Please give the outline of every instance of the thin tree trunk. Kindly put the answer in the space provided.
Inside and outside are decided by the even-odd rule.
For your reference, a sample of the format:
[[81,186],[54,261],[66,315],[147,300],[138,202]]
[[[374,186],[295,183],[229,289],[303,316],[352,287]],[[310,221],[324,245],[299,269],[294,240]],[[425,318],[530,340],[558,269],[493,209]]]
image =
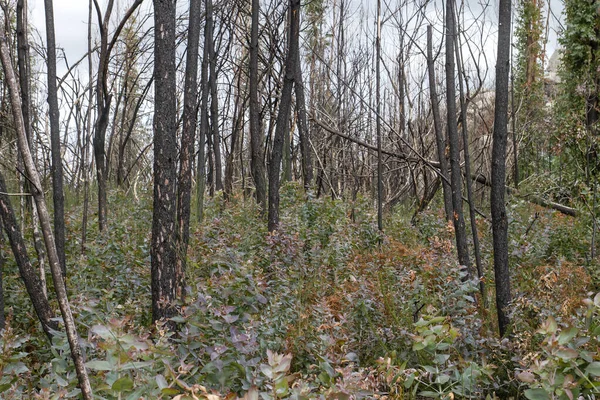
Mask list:
[[[175,305],[177,281],[176,266],[176,172],[177,160],[176,137],[176,50],[175,32],[176,28],[176,0],[154,0],[154,32],[155,36],[154,69],[155,90],[154,127],[154,195],[151,254],[152,317],[154,322],[173,317],[176,313]],[[174,324],[168,323],[172,329]]]
[[438,159],[440,164],[440,174],[446,179],[442,179],[442,185],[446,220],[450,222],[453,218],[452,191],[449,183],[450,181],[448,172],[448,168],[446,156],[446,142],[444,135],[440,113],[438,99],[434,60],[433,55],[432,32],[432,26],[428,24],[427,31],[427,58],[430,98],[432,107],[435,134]]
[[197,92],[198,53],[200,30],[200,10],[201,0],[190,0],[188,34],[184,95],[183,126],[181,142],[180,161],[178,176],[177,197],[177,223],[178,229],[177,242],[177,297],[183,301],[185,294],[185,277],[190,219],[192,172],[192,161],[194,152],[195,132],[198,108]]
[[65,245],[64,195],[63,190],[63,173],[60,138],[59,112],[57,88],[56,55],[56,50],[53,5],[53,0],[45,0],[45,15],[47,47],[47,63],[48,97],[50,128],[52,163],[52,172],[54,216],[54,235],[63,278],[66,278]]
[[214,157],[214,171],[215,191],[223,190],[222,169],[222,165],[220,143],[220,138],[218,114],[219,108],[218,100],[217,83],[216,54],[214,46],[214,30],[213,5],[212,0],[206,0],[206,18],[209,58],[209,83],[211,98],[211,110],[210,114],[211,120],[211,132]]
[[206,159],[205,146],[207,138],[209,135],[209,126],[208,103],[209,94],[208,81],[209,57],[209,47],[208,43],[209,39],[209,26],[205,22],[204,31],[204,36],[203,57],[201,69],[200,94],[201,92],[200,111],[199,146],[197,165],[197,218],[199,223],[203,221],[204,207],[204,198],[207,178],[206,175]]
[[243,127],[243,123],[245,103],[244,95],[242,85],[242,71],[241,69],[237,71],[236,84],[236,91],[234,105],[234,115],[231,134],[231,145],[229,153],[226,160],[225,174],[224,191],[225,199],[229,201],[233,194],[233,186],[234,162],[238,144],[238,138]]
[[381,0],[377,0],[377,25],[376,48],[376,112],[376,125],[377,147],[377,219],[379,231],[383,231],[383,208],[382,204],[383,190],[383,177],[382,154],[381,121],[380,110],[381,112],[380,77],[381,38]]
[[112,96],[108,88],[108,69],[111,53],[118,37],[126,22],[144,0],[136,0],[126,12],[114,33],[110,42],[108,40],[109,23],[113,8],[114,0],[108,0],[104,17],[102,16],[97,0],[93,0],[96,9],[100,31],[100,52],[96,86],[97,112],[93,144],[96,163],[96,170],[98,189],[98,212],[99,230],[104,231],[107,224],[107,185],[108,161],[106,157],[106,133],[108,126]]
[[[467,196],[469,208],[470,222],[473,240],[473,245],[477,272],[477,276],[479,280],[479,287],[482,298],[483,304],[487,306],[487,301],[486,297],[483,268],[481,258],[480,247],[476,219],[476,214],[474,198],[471,179],[466,179]],[[462,61],[459,42],[457,39],[455,47],[457,63],[457,71],[459,79],[459,94],[460,98],[462,135],[464,151],[465,173],[467,177],[471,177],[471,170],[468,132],[467,105],[465,99],[462,70],[463,66]]]
[[296,102],[296,106],[298,117],[298,128],[300,145],[300,149],[302,157],[302,165],[303,181],[305,190],[308,190],[312,184],[313,178],[312,154],[310,148],[310,133],[308,128],[305,97],[300,54],[299,51],[300,46],[298,46],[298,52],[297,57],[298,61],[296,65],[294,88],[295,88]]
[[495,109],[492,152],[491,195],[491,205],[496,295],[496,302],[498,317],[499,330],[501,337],[505,334],[510,322],[507,308],[511,300],[510,279],[508,261],[508,221],[505,207],[506,177],[506,165],[505,161],[507,142],[508,86],[511,21],[511,0],[500,0],[499,15],[498,51],[497,55]]
[[56,294],[63,319],[72,356],[84,400],[92,400],[93,396],[82,353],[75,324],[68,300],[57,249],[52,230],[49,215],[43,193],[40,178],[35,166],[28,146],[23,117],[21,110],[21,101],[17,82],[13,69],[6,38],[3,32],[0,37],[0,56],[3,66],[5,81],[8,86],[13,115],[17,132],[18,146],[23,158],[27,173],[32,185],[32,192],[38,211],[43,234],[48,254]]
[[83,160],[82,172],[84,181],[84,197],[82,222],[81,245],[81,254],[84,255],[87,238],[87,228],[89,204],[89,172],[88,167],[89,145],[89,139],[92,134],[92,112],[93,86],[92,88],[93,76],[92,49],[92,34],[91,30],[92,24],[92,13],[93,9],[92,0],[89,0],[88,13],[88,35],[87,39],[88,49],[88,77],[89,81],[88,86],[88,108],[86,116],[86,133],[83,142],[83,152],[82,156]]
[[456,245],[459,263],[464,266],[469,270],[471,265],[468,251],[464,216],[462,204],[462,176],[460,162],[460,149],[456,118],[456,97],[455,74],[454,48],[455,36],[454,0],[447,0],[446,5],[446,76],[447,98],[447,124],[450,153],[451,181],[453,210],[453,220],[455,231]]
[[[25,123],[25,127],[27,139],[30,150],[32,149],[33,142],[31,124],[30,78],[28,30],[28,21],[27,19],[28,9],[26,0],[19,0],[17,3],[17,39],[18,45],[17,58],[17,62],[19,74],[19,83],[21,91],[22,107],[22,111]],[[47,296],[45,273],[45,254],[42,240],[38,225],[37,211],[33,206],[33,202],[31,196],[26,196],[25,201],[27,210],[32,213],[32,223],[34,242],[40,273],[40,278],[42,282],[43,295]],[[23,183],[24,192],[29,192],[29,182],[24,178]],[[25,218],[23,218],[23,227],[25,222]]]
[[51,340],[52,334],[51,330],[58,330],[58,323],[53,320],[54,314],[45,294],[44,285],[31,263],[28,254],[26,244],[24,240],[8,195],[4,194],[8,192],[3,176],[0,172],[0,219],[9,240],[21,278],[22,278],[28,294],[32,301],[36,314],[42,325],[42,329]]
[[114,0],[109,0],[105,12],[104,18],[102,18],[97,0],[94,0],[98,17],[98,22],[100,29],[100,51],[96,85],[96,101],[97,113],[95,125],[95,130],[93,143],[96,169],[96,174],[98,189],[98,225],[101,232],[105,230],[107,223],[107,165],[105,143],[106,145],[106,131],[108,126],[111,100],[112,96],[108,89],[107,81],[109,52],[108,51],[108,26],[113,6]]
[[250,120],[251,173],[255,185],[256,199],[263,212],[266,208],[267,187],[264,160],[264,140],[260,120],[260,110],[258,88],[258,63],[259,47],[258,43],[259,19],[260,5],[259,0],[252,0],[252,15],[251,30],[250,53],[249,78],[250,100],[249,104]]
[[3,221],[0,216],[0,332],[4,330],[5,326],[5,304],[3,286],[3,273],[4,269],[5,261],[2,250],[4,246],[4,236],[2,232],[3,230]]
[[272,232],[278,228],[279,222],[279,208],[280,174],[283,148],[285,135],[289,135],[289,121],[291,110],[292,92],[296,67],[296,62],[300,62],[296,58],[299,39],[299,16],[300,0],[289,0],[289,16],[290,20],[289,29],[289,40],[288,51],[285,63],[285,74],[284,78],[279,111],[277,119],[272,151],[269,168],[269,191],[268,220],[268,230]]

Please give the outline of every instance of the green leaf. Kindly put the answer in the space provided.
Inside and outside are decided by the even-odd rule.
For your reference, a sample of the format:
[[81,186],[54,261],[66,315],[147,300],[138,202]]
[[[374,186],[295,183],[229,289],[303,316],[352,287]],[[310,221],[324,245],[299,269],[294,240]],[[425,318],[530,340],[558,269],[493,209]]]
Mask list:
[[103,371],[109,371],[113,370],[113,365],[111,365],[108,361],[102,360],[94,360],[86,362],[86,367],[92,370]]
[[538,332],[544,334],[552,334],[556,332],[558,328],[558,326],[555,319],[551,316],[541,325],[541,326]]
[[450,357],[450,355],[446,354],[437,354],[434,359],[434,363],[439,365],[440,364],[444,364]]
[[273,378],[273,372],[272,367],[266,364],[261,364],[260,367],[261,372],[268,378],[271,379]]
[[548,400],[551,398],[545,390],[540,388],[535,388],[537,389],[531,389],[525,390],[524,394],[527,399],[532,400]]
[[413,373],[411,373],[404,382],[403,385],[405,389],[409,389],[412,385],[415,379],[415,374]]
[[418,393],[420,396],[428,398],[438,398],[439,396],[440,395],[436,392],[430,391],[422,391]]
[[563,331],[559,334],[558,341],[560,345],[564,345],[574,338],[578,332],[578,329],[575,327],[571,327]]
[[163,395],[172,396],[178,395],[180,392],[178,389],[174,388],[164,388],[160,391]]
[[289,390],[288,380],[285,378],[278,380],[275,385],[276,393],[279,396],[283,397],[287,395]]
[[16,363],[12,363],[6,366],[3,372],[3,373],[8,374],[12,374],[17,375],[28,372],[29,370],[26,365],[22,362],[18,362]]
[[159,389],[161,389],[161,390],[167,387],[168,387],[168,383],[165,378],[162,374],[160,374],[155,377],[157,385],[158,385]]
[[586,369],[586,373],[595,376],[600,376],[600,362],[598,362],[596,361],[589,364]]
[[91,332],[95,334],[105,340],[114,339],[114,335],[112,331],[107,326],[101,325],[95,325],[91,328]]
[[124,364],[119,367],[119,370],[124,371],[134,369],[138,369],[150,366],[152,366],[154,362],[152,361],[144,361],[140,362],[128,362]]
[[562,359],[565,360],[570,360],[575,359],[578,357],[578,353],[576,350],[568,348],[562,348],[557,351],[556,355]]
[[128,377],[126,376],[121,378],[114,382],[112,386],[112,390],[119,392],[128,391],[132,389],[133,389],[133,381]]

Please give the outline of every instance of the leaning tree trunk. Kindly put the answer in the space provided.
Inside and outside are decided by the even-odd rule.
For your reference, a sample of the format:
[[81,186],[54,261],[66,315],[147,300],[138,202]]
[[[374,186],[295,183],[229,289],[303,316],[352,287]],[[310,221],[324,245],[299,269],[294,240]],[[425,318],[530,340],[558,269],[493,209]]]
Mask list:
[[[33,142],[31,125],[30,66],[29,62],[30,58],[29,52],[28,31],[28,9],[26,0],[18,0],[17,5],[17,62],[19,74],[19,83],[21,92],[22,106],[22,111],[25,123],[25,129],[30,149],[33,149]],[[32,224],[34,241],[34,245],[38,260],[38,267],[40,271],[40,276],[44,293],[46,293],[45,272],[45,255],[43,247],[43,242],[38,225],[37,211],[33,208],[33,202],[30,196],[27,196],[25,200],[27,210],[32,213]],[[25,192],[29,192],[30,183],[25,178],[23,186]]]
[[177,126],[176,115],[176,43],[175,39],[176,29],[176,0],[154,0],[154,77],[155,83],[154,132],[154,194],[151,253],[152,318],[154,322],[173,317],[176,313],[175,303],[176,297],[176,228],[175,224],[176,204],[176,172],[177,160],[176,137]]
[[59,114],[57,87],[56,56],[55,31],[54,27],[53,0],[45,0],[45,14],[47,46],[47,61],[48,99],[49,111],[52,164],[53,202],[54,208],[54,231],[56,246],[62,272],[63,278],[66,278],[65,245],[64,195],[63,190],[63,174],[62,159],[60,147],[60,137]]
[[26,244],[23,237],[8,195],[8,191],[2,174],[0,172],[0,219],[5,230],[11,246],[20,275],[24,283],[27,292],[32,301],[36,314],[42,325],[42,327],[47,336],[51,339],[52,335],[52,330],[58,330],[58,323],[53,320],[54,314],[46,296],[44,295],[45,291],[44,285],[31,263],[28,254]]
[[17,133],[19,151],[22,155],[26,170],[32,186],[32,193],[37,207],[54,283],[55,290],[65,326],[72,357],[74,362],[82,395],[85,400],[92,400],[93,396],[83,357],[75,324],[68,299],[57,249],[43,192],[39,174],[34,164],[32,156],[28,146],[23,117],[21,110],[21,101],[17,81],[13,69],[7,42],[3,28],[0,37],[0,55],[5,77],[5,82],[8,86],[12,111]]
[[447,98],[447,124],[450,153],[451,181],[453,212],[453,219],[455,231],[456,245],[459,263],[464,266],[470,271],[471,265],[467,245],[467,240],[464,216],[462,204],[462,176],[460,162],[460,149],[456,117],[456,98],[455,75],[454,46],[455,37],[454,0],[447,0],[446,5],[446,76]]
[[272,231],[276,230],[279,224],[279,207],[280,175],[284,137],[285,135],[289,135],[289,120],[291,111],[292,93],[295,72],[298,52],[296,48],[299,46],[299,18],[300,0],[290,0],[289,5],[289,14],[290,18],[289,31],[289,44],[285,64],[285,73],[280,103],[279,113],[278,113],[272,151],[269,168],[269,185],[268,226],[268,230]]
[[178,228],[177,243],[177,297],[183,300],[185,293],[185,273],[189,235],[191,192],[191,183],[192,161],[194,153],[195,132],[197,117],[197,81],[198,51],[200,31],[200,0],[190,0],[188,35],[184,95],[183,123],[177,193],[177,222]]
[[496,77],[495,112],[492,151],[491,198],[492,229],[493,235],[494,263],[496,294],[496,303],[500,336],[504,335],[510,322],[507,308],[511,300],[510,279],[508,261],[508,221],[505,206],[506,155],[508,114],[508,86],[511,25],[511,0],[500,0],[499,17],[498,50],[497,54]]

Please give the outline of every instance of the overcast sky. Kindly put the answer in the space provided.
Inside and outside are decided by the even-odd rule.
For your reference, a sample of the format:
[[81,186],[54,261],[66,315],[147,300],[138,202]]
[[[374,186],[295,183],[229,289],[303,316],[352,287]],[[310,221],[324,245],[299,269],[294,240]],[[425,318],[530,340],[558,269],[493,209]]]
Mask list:
[[[57,45],[64,49],[70,62],[74,62],[87,52],[87,34],[88,0],[54,0],[54,8]],[[29,0],[31,22],[40,34],[45,41],[45,18],[43,0]],[[497,17],[497,0],[491,0],[491,9],[487,12],[489,21],[491,34],[495,36],[495,21]],[[118,11],[122,14],[124,8],[131,4],[133,0],[116,0],[112,21],[118,20],[114,15]],[[549,57],[556,47],[556,34],[553,28],[550,32],[547,48]],[[486,44],[485,53],[491,53],[490,58],[495,59],[495,39],[493,36]],[[375,0],[351,0],[356,7],[361,4],[368,9],[375,6]],[[562,5],[562,0],[550,0],[555,16],[560,16]],[[481,5],[481,0],[465,0],[475,8]],[[152,6],[152,0],[146,0],[141,7],[150,10]],[[184,0],[178,2],[180,8],[184,8]],[[64,65],[59,65],[59,73],[64,70]],[[100,0],[101,8],[107,0]],[[556,22],[550,25],[556,27]],[[94,15],[94,22],[97,17]]]

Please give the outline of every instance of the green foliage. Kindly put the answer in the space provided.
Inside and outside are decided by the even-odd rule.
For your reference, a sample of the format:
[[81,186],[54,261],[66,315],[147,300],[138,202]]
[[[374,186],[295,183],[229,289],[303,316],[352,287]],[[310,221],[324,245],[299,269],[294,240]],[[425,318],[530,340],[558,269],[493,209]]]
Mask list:
[[[489,308],[480,303],[476,280],[468,280],[455,261],[452,230],[438,211],[427,211],[416,219],[417,229],[408,225],[411,213],[400,210],[390,217],[388,236],[379,234],[369,200],[360,198],[351,203],[308,197],[301,186],[290,182],[282,188],[281,231],[269,234],[254,202],[234,196],[228,204],[219,197],[207,200],[205,223],[192,229],[187,269],[188,294],[175,321],[180,329],[176,335],[150,323],[149,258],[149,227],[151,204],[145,191],[135,203],[119,192],[109,193],[116,206],[108,233],[100,236],[92,223],[85,255],[80,257],[77,213],[68,215],[69,254],[71,302],[80,332],[92,385],[99,399],[173,398],[178,399],[367,399],[387,393],[390,398],[488,398],[539,394],[541,390],[564,390],[560,385],[549,386],[544,377],[560,372],[566,377],[575,362],[593,384],[597,359],[592,350],[597,338],[583,344],[580,339],[596,331],[597,309],[579,307],[591,283],[587,270],[579,265],[589,227],[553,213],[542,212],[526,234],[532,219],[528,204],[518,203],[510,206],[512,261],[516,295],[513,307],[513,341],[497,340]],[[2,339],[3,350],[0,361],[2,399],[78,397],[77,381],[65,335],[58,331],[50,347],[30,312],[26,297],[12,288],[17,279],[15,266],[8,264],[8,304],[16,310]],[[552,315],[560,326],[576,328],[577,336],[560,331],[535,334]],[[557,355],[562,348],[575,349],[578,357],[565,361]],[[485,260],[490,258],[489,235],[482,235]],[[536,380],[529,383],[515,377],[527,370]],[[580,384],[580,393],[590,393],[587,381]],[[493,285],[488,284],[488,298],[493,298]],[[493,276],[486,271],[486,284]]]
[[561,329],[554,317],[549,317],[536,332],[544,338],[541,344],[541,352],[537,353],[524,369],[516,377],[530,388],[523,393],[529,400],[546,399],[569,399],[594,396],[600,393],[600,359],[597,351],[600,344],[600,324],[598,323],[600,314],[600,293],[592,299],[586,299],[585,303],[587,307],[585,318],[587,322],[584,327],[571,326]]

